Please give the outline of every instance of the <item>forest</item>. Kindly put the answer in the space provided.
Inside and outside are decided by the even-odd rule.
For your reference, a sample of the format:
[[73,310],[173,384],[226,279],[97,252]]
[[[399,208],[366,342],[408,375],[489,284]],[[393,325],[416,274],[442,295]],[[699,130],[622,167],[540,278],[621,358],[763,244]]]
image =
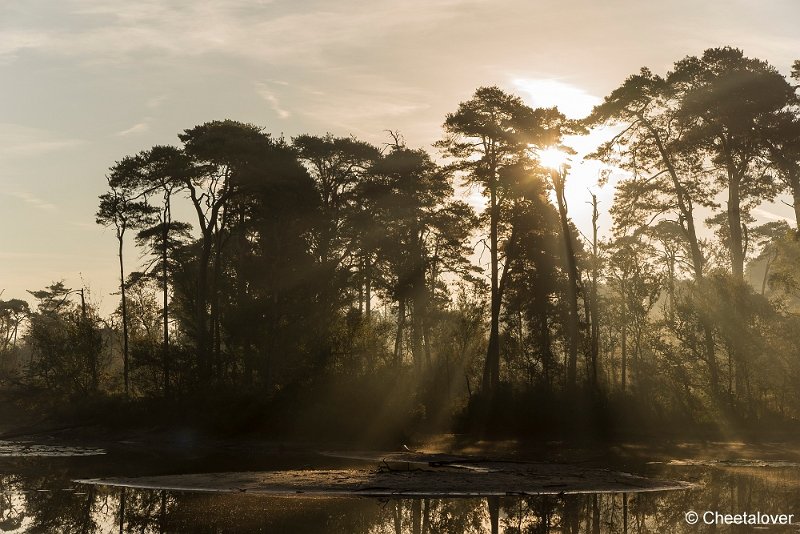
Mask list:
[[[399,131],[388,130],[382,146],[331,133],[278,137],[257,125],[230,120],[212,121],[183,130],[174,146],[152,146],[111,163],[94,218],[110,235],[108,254],[118,257],[116,311],[103,317],[91,292],[55,280],[29,292],[29,299],[0,300],[0,379],[7,392],[47,401],[50,408],[123,423],[141,418],[185,421],[219,432],[390,442],[420,433],[453,432],[482,436],[617,435],[670,433],[732,436],[754,431],[795,431],[800,410],[800,110],[800,59],[789,74],[729,46],[680,59],[664,74],[644,68],[628,77],[582,120],[569,119],[556,108],[532,108],[519,97],[495,86],[481,87],[444,117],[440,141],[428,149],[410,145]],[[568,141],[601,130],[609,135],[588,158],[603,162],[605,188],[615,182],[614,205],[602,206],[590,191],[581,199],[564,194],[576,159]],[[570,208],[593,201],[593,231],[581,232],[570,218]],[[762,208],[772,202],[793,207],[794,218],[764,218]],[[485,208],[478,213],[463,197],[466,190],[481,192]],[[613,228],[604,232],[597,224],[603,209],[611,213]]]

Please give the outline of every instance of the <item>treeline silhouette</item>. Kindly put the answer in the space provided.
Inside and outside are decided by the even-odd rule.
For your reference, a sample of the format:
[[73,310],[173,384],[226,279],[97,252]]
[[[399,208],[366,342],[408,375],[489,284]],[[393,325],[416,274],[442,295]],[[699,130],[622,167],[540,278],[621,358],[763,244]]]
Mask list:
[[[189,399],[234,427],[288,431],[299,422],[313,432],[379,434],[387,423],[398,431],[449,429],[523,433],[570,427],[581,432],[607,431],[619,427],[646,429],[737,428],[794,421],[800,412],[797,383],[800,378],[800,246],[795,229],[782,220],[756,225],[759,205],[787,197],[800,222],[800,101],[794,81],[800,80],[800,60],[788,78],[768,64],[727,46],[682,59],[663,77],[645,69],[629,77],[583,120],[569,120],[555,108],[535,109],[497,87],[482,87],[445,118],[443,135],[433,154],[410,146],[394,131],[382,147],[348,137],[301,135],[290,140],[273,137],[256,126],[228,120],[209,122],[183,131],[179,146],[155,146],[113,164],[95,219],[117,236],[120,308],[103,318],[85,293],[57,283],[31,293],[33,305],[20,300],[0,301],[0,350],[6,382],[44,389],[54,396],[123,397],[159,403]],[[618,175],[610,236],[598,235],[598,199],[566,197],[569,165],[544,166],[542,153],[562,146],[566,135],[585,135],[600,127],[613,137],[592,154]],[[593,202],[593,233],[584,236],[569,220],[569,203]],[[485,196],[486,208],[478,214],[453,191],[458,181],[478,189]],[[129,242],[139,249],[134,260],[125,255]]]

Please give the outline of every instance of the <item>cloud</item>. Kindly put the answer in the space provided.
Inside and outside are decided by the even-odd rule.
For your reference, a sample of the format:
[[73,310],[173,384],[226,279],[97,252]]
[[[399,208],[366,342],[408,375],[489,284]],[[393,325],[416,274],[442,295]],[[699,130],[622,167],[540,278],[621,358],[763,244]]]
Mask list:
[[49,131],[10,123],[0,123],[0,156],[5,158],[38,156],[47,153],[72,148],[83,145],[86,141],[79,139],[70,139],[56,138]]
[[280,103],[277,97],[265,84],[257,83],[256,86],[256,91],[258,95],[269,103],[271,108],[282,120],[290,117],[291,113],[287,110],[281,107]]
[[166,101],[167,97],[166,95],[159,95],[151,97],[147,100],[145,104],[147,108],[154,109],[160,107],[163,102]]
[[14,143],[0,148],[0,154],[7,156],[30,156],[79,146],[85,143],[85,141],[79,140],[68,140],[58,140],[23,142]]
[[764,208],[759,207],[752,210],[753,214],[764,219],[775,221],[784,221],[791,222],[791,218],[774,213]]
[[0,31],[0,60],[5,57],[7,61],[16,57],[22,50],[45,48],[48,44],[49,38],[47,32],[35,30],[11,30],[6,28]]
[[121,131],[117,132],[116,136],[127,136],[127,135],[143,133],[149,131],[150,127],[150,118],[144,119],[144,121],[137,123],[130,127]]
[[[431,3],[426,0],[409,0],[401,4],[371,2],[360,0],[339,4],[313,2],[300,8],[276,2],[245,0],[214,0],[203,2],[176,0],[169,2],[150,0],[64,0],[55,6],[52,18],[35,17],[35,6],[21,8],[36,25],[12,32],[0,42],[0,55],[14,55],[24,49],[33,49],[49,55],[81,57],[96,62],[118,62],[126,59],[140,63],[147,58],[169,58],[217,54],[274,62],[309,64],[346,47],[363,47],[396,31],[431,28],[443,20],[458,15],[461,6],[478,0],[449,0]],[[81,25],[67,26],[59,23],[63,19],[81,20]]]
[[582,118],[588,115],[594,106],[601,103],[602,99],[570,84],[551,78],[534,79],[524,78],[513,79],[513,85],[520,91],[526,94],[528,102],[535,107],[550,107],[557,106],[560,111],[570,118]]
[[[312,119],[321,120],[324,128],[332,128],[369,139],[378,134],[383,140],[387,126],[393,128],[400,119],[407,118],[413,114],[430,108],[424,91],[377,74],[360,72],[356,69],[339,68],[325,73],[329,86],[339,90],[326,92],[311,90],[306,90],[303,99],[302,114]],[[412,132],[403,131],[407,136]]]
[[12,191],[14,192],[5,193],[9,196],[19,199],[35,208],[43,211],[52,212],[56,211],[57,209],[55,205],[40,198],[27,191]]

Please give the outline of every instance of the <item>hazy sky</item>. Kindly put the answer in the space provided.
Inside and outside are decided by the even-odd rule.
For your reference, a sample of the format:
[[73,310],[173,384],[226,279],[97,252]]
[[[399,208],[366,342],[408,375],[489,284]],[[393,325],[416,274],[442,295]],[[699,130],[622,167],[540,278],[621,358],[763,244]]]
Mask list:
[[[177,143],[177,132],[208,120],[230,118],[262,125],[275,134],[319,133],[352,134],[377,144],[386,140],[384,129],[401,130],[410,146],[428,146],[440,136],[442,119],[480,85],[496,84],[521,96],[532,105],[560,105],[567,114],[581,116],[627,76],[645,65],[662,74],[677,59],[712,46],[732,45],[768,61],[785,73],[800,54],[800,4],[797,0],[655,1],[632,0],[552,1],[407,0],[402,2],[342,0],[336,2],[263,0],[1,0],[0,7],[0,287],[2,298],[27,297],[24,289],[37,289],[62,278],[73,287],[81,286],[81,275],[106,310],[115,304],[116,267],[114,234],[94,224],[97,196],[105,190],[105,172],[114,161],[157,143]],[[571,180],[572,211],[579,225],[585,222],[581,206],[597,169],[578,166]],[[602,191],[607,208],[612,192]]]

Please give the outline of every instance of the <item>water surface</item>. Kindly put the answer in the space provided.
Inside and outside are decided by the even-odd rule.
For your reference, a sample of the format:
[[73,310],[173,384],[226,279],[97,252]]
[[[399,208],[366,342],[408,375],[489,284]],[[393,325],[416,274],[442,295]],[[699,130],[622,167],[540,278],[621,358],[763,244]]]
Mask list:
[[[219,494],[114,487],[79,484],[72,481],[86,475],[141,471],[152,473],[231,469],[233,464],[200,455],[181,464],[175,460],[118,452],[100,456],[3,458],[0,470],[0,533],[80,533],[137,532],[243,533],[258,532],[283,533],[492,533],[628,533],[757,532],[752,526],[713,526],[687,524],[685,514],[689,511],[788,513],[800,512],[800,468],[790,462],[734,462],[720,463],[679,460],[636,466],[642,474],[697,483],[693,488],[651,493],[614,493],[517,497],[405,499],[276,497],[241,494]],[[264,454],[257,465],[245,462],[247,468],[311,468],[330,465],[330,459],[284,454]],[[798,525],[767,527],[764,532],[800,532]]]

